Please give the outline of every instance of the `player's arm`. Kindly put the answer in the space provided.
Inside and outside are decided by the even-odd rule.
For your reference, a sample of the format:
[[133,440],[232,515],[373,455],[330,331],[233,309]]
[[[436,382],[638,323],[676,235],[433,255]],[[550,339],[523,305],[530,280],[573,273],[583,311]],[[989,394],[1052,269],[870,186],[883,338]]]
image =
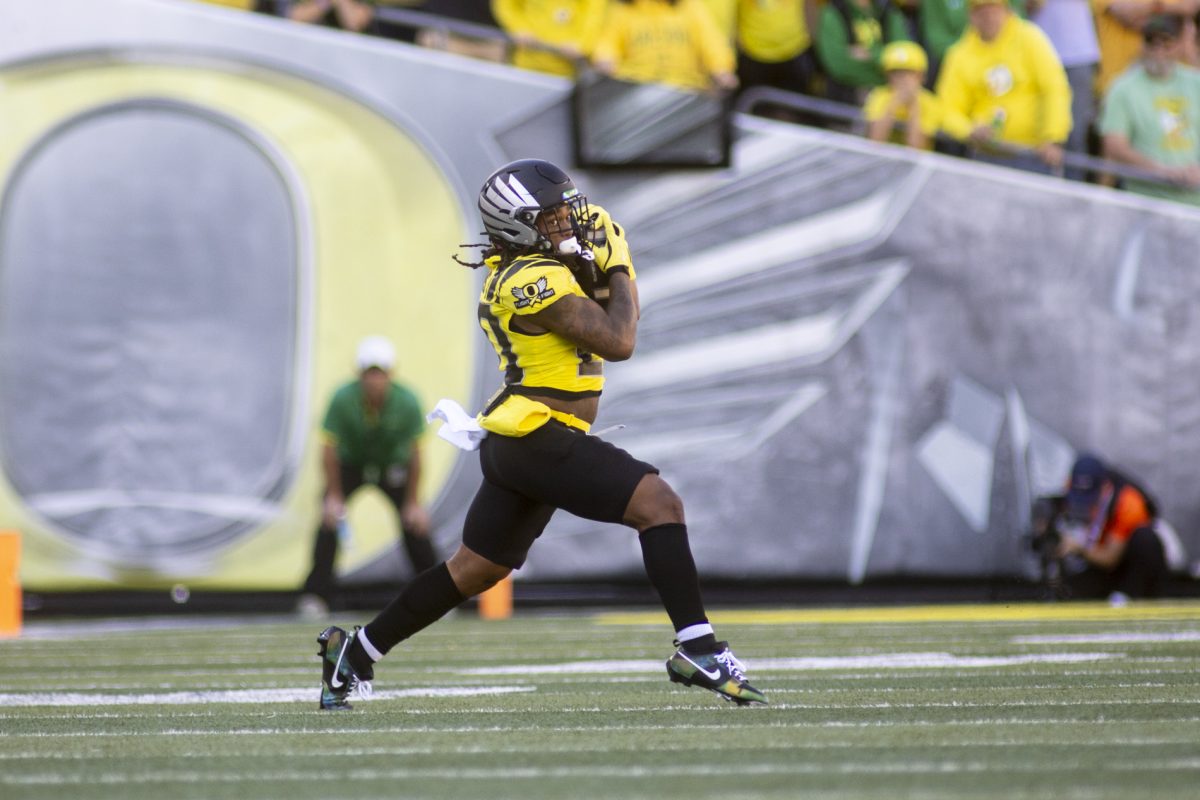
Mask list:
[[635,284],[625,272],[613,270],[609,277],[610,294],[607,306],[603,307],[591,299],[575,295],[566,295],[541,311],[523,317],[539,326],[557,333],[583,349],[610,361],[626,361],[633,353],[636,342],[638,307]]

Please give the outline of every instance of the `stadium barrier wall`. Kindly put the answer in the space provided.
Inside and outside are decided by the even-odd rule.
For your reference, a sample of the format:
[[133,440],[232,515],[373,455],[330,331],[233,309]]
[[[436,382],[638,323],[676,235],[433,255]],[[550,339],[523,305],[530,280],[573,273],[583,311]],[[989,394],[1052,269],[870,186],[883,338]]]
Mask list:
[[[499,379],[473,321],[477,276],[448,260],[461,243],[479,240],[473,209],[477,187],[498,162],[533,155],[570,163],[570,85],[561,80],[419,48],[195,4],[142,0],[49,0],[20,9],[0,35],[0,76],[5,124],[0,134],[0,525],[27,531],[22,579],[40,590],[108,587],[295,588],[307,567],[320,483],[315,436],[326,396],[348,374],[359,336],[384,332],[399,343],[399,372],[430,405],[445,396],[477,408]],[[637,357],[613,367],[598,429],[659,467],[685,499],[698,564],[713,577],[864,581],[877,577],[1029,575],[1033,565],[1022,540],[1030,497],[1060,486],[1075,451],[1097,450],[1151,486],[1192,552],[1200,552],[1200,506],[1192,490],[1200,436],[1196,261],[1200,215],[1180,206],[740,115],[729,169],[578,172],[578,182],[630,230],[644,311]],[[628,531],[557,516],[518,578],[546,581],[636,575],[641,557]],[[473,461],[431,437],[427,491],[440,547],[451,548],[479,474]],[[386,507],[368,495],[351,510],[356,542],[340,566],[351,581],[372,582],[405,574]]]

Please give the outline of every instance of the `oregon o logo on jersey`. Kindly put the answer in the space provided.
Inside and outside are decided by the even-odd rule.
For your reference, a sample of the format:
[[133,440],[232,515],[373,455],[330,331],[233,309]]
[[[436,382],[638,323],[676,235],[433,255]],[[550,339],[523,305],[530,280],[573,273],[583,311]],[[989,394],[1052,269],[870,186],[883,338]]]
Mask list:
[[535,282],[518,287],[514,287],[510,290],[516,299],[515,308],[525,308],[538,305],[543,301],[556,295],[554,289],[548,288],[548,282],[546,277],[541,277]]

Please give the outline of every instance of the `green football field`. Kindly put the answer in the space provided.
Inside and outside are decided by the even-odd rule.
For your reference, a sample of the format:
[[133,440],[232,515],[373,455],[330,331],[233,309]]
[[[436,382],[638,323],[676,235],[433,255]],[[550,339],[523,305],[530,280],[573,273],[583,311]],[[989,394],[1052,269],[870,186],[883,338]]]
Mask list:
[[[316,625],[281,617],[92,620],[30,623],[21,638],[0,641],[0,798],[241,798],[728,798],[1200,798],[1200,602],[1170,604],[939,606],[912,608],[720,610],[712,617],[772,704],[739,709],[709,693],[668,683],[662,664],[671,651],[669,627],[659,613],[521,613],[509,621],[483,622],[461,611],[394,651],[377,669],[374,697],[347,713],[317,711]],[[352,625],[363,616],[349,614],[334,621]]]

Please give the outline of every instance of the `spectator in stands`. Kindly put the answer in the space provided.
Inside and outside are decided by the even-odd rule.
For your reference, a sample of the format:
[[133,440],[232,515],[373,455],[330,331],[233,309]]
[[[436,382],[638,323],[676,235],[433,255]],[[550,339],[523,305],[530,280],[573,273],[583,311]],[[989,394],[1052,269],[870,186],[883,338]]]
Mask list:
[[736,41],[737,33],[737,17],[739,12],[738,7],[743,0],[700,0],[707,9],[715,25],[725,38],[732,44]]
[[918,21],[919,7],[919,0],[893,0],[895,6],[902,16],[904,20],[906,33],[906,38],[912,41],[919,41],[920,34]]
[[608,0],[492,0],[492,12],[499,25],[515,43],[511,62],[518,67],[571,77],[575,76],[577,63],[589,57],[594,43],[604,23]]
[[355,32],[365,32],[370,29],[374,20],[375,10],[375,0],[299,0],[290,5],[287,12],[288,18],[295,21],[336,27]]
[[968,118],[974,127],[970,137],[977,159],[1047,174],[1062,164],[1062,146],[1071,131],[1070,92],[1066,74],[1049,40],[1039,28],[1012,13],[1005,0],[968,0],[970,25],[963,37],[948,50],[937,85],[937,94],[945,105]]
[[1100,67],[1095,87],[1099,97],[1103,97],[1114,80],[1138,59],[1142,46],[1142,28],[1151,16],[1161,13],[1180,17],[1184,24],[1184,37],[1194,39],[1189,45],[1194,52],[1195,25],[1194,18],[1200,10],[1200,0],[1091,0],[1094,12],[1100,55]]
[[1054,555],[1060,561],[1063,594],[1070,599],[1108,599],[1117,604],[1132,598],[1157,596],[1168,571],[1166,552],[1156,526],[1157,506],[1146,491],[1133,480],[1091,455],[1081,455],[1073,464],[1065,495],[1045,498],[1053,512],[1040,521],[1044,529],[1034,531],[1035,542],[1048,533],[1057,544]]
[[876,141],[892,141],[920,149],[932,149],[935,135],[941,132],[957,139],[966,138],[972,129],[968,120],[956,112],[946,109],[935,95],[923,87],[928,62],[924,50],[914,42],[903,41],[890,43],[882,50],[881,63],[887,78],[887,84],[872,90],[865,103],[864,116],[868,123],[867,136]]
[[[508,57],[508,45],[504,39],[489,32],[482,36],[466,33],[447,25],[432,25],[416,30],[411,40],[424,47],[493,62],[505,62]],[[490,3],[479,0],[376,0],[379,5],[418,6],[417,10],[451,22],[461,22],[493,29],[500,27],[492,13]],[[385,32],[390,38],[409,39],[406,29],[391,25]]]
[[[1066,151],[1082,154],[1088,153],[1089,131],[1094,121],[1096,107],[1094,85],[1099,59],[1099,50],[1091,7],[1088,0],[1029,0],[1030,20],[1043,30],[1053,45],[1065,70],[1072,95],[1071,106],[1072,129],[1066,143]],[[1067,168],[1066,175],[1069,179],[1084,180],[1085,172],[1077,168]]]
[[[968,24],[968,10],[966,0],[918,0],[917,25],[920,40],[925,46],[930,62],[928,82],[935,82],[940,71],[940,66],[948,48],[963,36]],[[1014,12],[1022,16],[1025,16],[1025,0],[1011,0],[1010,5]]]
[[1159,15],[1148,20],[1144,32],[1144,51],[1140,62],[1129,69],[1113,83],[1105,100],[1100,124],[1105,158],[1139,167],[1161,178],[1167,185],[1146,181],[1126,180],[1125,189],[1200,206],[1200,71],[1177,63],[1178,52],[1183,45],[1184,20],[1175,15]]
[[719,30],[701,0],[619,0],[611,6],[609,18],[593,52],[593,64],[599,71],[622,80],[667,84],[687,90],[732,89],[737,86],[735,54],[732,47]]
[[886,83],[879,59],[885,43],[907,39],[907,33],[903,15],[886,0],[829,0],[821,11],[814,43],[818,62],[826,77],[826,94],[831,100],[860,106],[870,89]]
[[808,93],[814,69],[811,41],[805,17],[804,0],[738,0],[737,11],[738,78],[743,88],[754,86],[770,86],[790,91]]

